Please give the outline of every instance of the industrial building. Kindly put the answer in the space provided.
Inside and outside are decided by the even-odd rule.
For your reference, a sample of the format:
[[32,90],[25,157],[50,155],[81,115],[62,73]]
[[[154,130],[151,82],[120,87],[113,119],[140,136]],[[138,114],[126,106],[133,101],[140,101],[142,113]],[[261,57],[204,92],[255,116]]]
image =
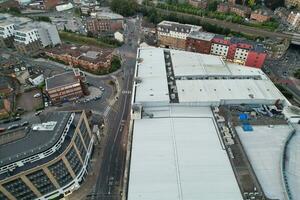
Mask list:
[[[280,105],[285,108],[291,105],[265,74],[261,70],[224,61],[221,57],[217,56],[160,48],[147,47],[138,49],[132,97],[131,128],[131,145],[128,149],[130,156],[128,163],[127,196],[128,200],[150,200],[154,199],[177,200],[193,199],[216,200],[229,200],[266,197],[264,196],[271,194],[275,197],[285,196],[285,187],[280,191],[273,193],[278,184],[266,185],[266,173],[260,170],[244,167],[242,171],[234,166],[246,161],[242,160],[236,163],[234,157],[243,150],[237,148],[236,140],[233,135],[237,135],[234,127],[229,126],[231,122],[226,122],[219,109],[223,106],[227,107],[241,105],[246,105],[251,109],[261,105],[273,107]],[[275,172],[274,181],[283,181],[279,173]],[[246,185],[240,176],[243,176],[250,179]],[[282,144],[284,133],[275,144]],[[250,160],[256,167],[258,163],[257,159]],[[258,181],[253,173],[259,173]],[[272,188],[267,193],[262,190]],[[269,151],[274,154],[280,150]],[[263,186],[259,186],[259,181],[263,182]],[[251,151],[246,151],[251,157]],[[284,129],[289,131],[289,127]]]
[[33,199],[44,200],[48,199],[61,198],[79,188],[87,173],[89,162],[92,152],[94,141],[94,137],[91,132],[87,117],[84,111],[80,112],[55,112],[44,115],[40,115],[40,123],[26,125],[13,130],[9,130],[1,134],[0,153],[0,199],[8,199],[12,200],[23,199]]

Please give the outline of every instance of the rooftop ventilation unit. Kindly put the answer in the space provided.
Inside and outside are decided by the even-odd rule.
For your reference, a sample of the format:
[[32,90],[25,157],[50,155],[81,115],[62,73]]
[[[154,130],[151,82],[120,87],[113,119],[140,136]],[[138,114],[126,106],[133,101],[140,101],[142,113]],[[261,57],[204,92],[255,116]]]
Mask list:
[[45,123],[39,124],[33,124],[32,126],[32,130],[39,131],[53,131],[57,123],[56,121],[50,121]]

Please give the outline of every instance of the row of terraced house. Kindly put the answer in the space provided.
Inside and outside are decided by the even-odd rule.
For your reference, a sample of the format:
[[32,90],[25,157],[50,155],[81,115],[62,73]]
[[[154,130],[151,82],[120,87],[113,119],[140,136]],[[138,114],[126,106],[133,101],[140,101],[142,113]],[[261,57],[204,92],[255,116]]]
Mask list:
[[162,21],[157,27],[158,42],[159,46],[176,49],[183,49],[189,51],[201,53],[221,56],[228,61],[229,61],[256,68],[260,68],[262,67],[267,56],[267,53],[263,45],[255,42],[240,38],[232,37],[226,37],[222,35],[219,35],[202,31],[202,27],[193,25],[186,24],[182,24],[175,22],[166,21]]

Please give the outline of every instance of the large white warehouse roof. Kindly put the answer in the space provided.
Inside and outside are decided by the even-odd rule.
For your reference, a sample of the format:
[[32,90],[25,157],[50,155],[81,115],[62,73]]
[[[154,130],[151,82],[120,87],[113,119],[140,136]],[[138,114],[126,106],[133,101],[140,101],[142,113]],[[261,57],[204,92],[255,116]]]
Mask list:
[[[264,73],[259,69],[252,68],[224,62],[221,57],[196,53],[174,50],[158,48],[142,48],[138,50],[138,59],[135,76],[141,82],[136,85],[135,103],[139,103],[150,104],[155,103],[168,104],[170,100],[170,89],[168,89],[168,84],[170,87],[170,80],[174,80],[176,90],[178,94],[179,103],[196,103],[202,105],[233,104],[238,103],[261,104],[273,104],[278,100],[285,101],[286,99]],[[173,71],[170,74],[169,70]]]
[[133,141],[130,171],[128,200],[156,200],[160,199],[167,200],[189,200],[193,199],[210,200],[241,200],[242,198],[240,191],[228,158],[218,134],[211,112],[208,108],[201,108],[192,107],[183,109],[177,108],[162,108],[158,111],[150,111],[154,114],[154,118],[135,120],[133,134]]

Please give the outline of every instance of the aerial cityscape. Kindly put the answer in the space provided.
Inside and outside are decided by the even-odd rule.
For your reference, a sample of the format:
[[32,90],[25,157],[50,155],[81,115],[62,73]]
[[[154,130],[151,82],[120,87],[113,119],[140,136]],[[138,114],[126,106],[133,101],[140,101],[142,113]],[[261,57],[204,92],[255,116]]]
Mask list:
[[300,200],[300,0],[0,0],[0,200],[209,200]]

